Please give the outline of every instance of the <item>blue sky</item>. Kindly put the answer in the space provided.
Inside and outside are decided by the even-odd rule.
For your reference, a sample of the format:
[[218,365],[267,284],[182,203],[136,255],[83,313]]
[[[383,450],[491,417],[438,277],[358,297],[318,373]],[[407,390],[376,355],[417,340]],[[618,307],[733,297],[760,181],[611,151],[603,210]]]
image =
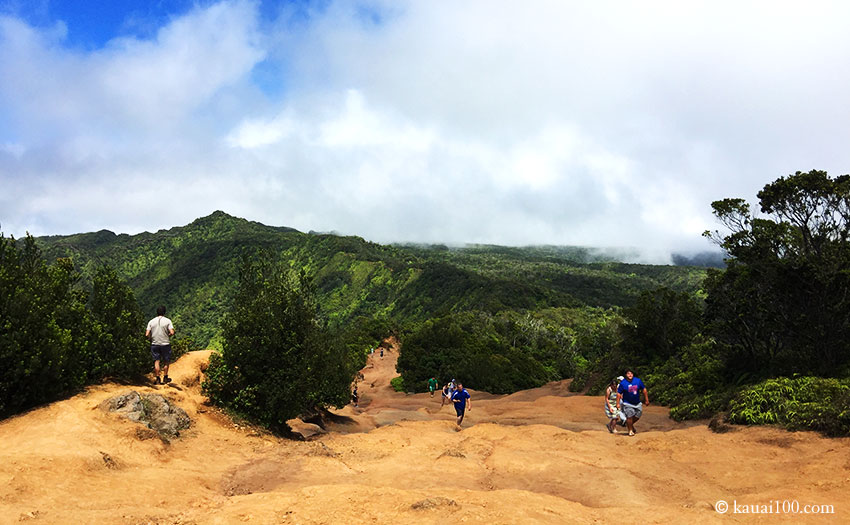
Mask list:
[[710,201],[726,197],[752,198],[764,184],[796,170],[825,169],[834,175],[850,172],[850,103],[850,36],[844,27],[850,8],[843,2],[595,2],[467,0],[463,2],[395,0],[290,2],[232,0],[193,2],[34,2],[0,1],[0,227],[5,234],[65,234],[106,229],[130,234],[181,225],[217,210],[274,225],[360,235],[374,241],[577,245],[641,247],[646,259],[663,262],[668,251],[710,249],[699,233],[716,226],[710,213]]
[[10,12],[36,26],[49,27],[59,22],[67,27],[66,45],[89,50],[103,47],[109,41],[116,37],[127,36],[149,38],[171,18],[185,14],[194,6],[194,2],[188,1],[167,2],[111,0],[107,2],[61,1],[23,2],[12,8]]

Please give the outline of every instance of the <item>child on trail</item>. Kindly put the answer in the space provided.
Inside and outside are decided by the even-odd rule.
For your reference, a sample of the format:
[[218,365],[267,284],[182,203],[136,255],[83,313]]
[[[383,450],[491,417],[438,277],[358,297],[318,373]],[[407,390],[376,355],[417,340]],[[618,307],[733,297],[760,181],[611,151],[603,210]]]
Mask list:
[[443,388],[442,391],[441,409],[444,404],[445,404],[447,400],[450,400],[451,395],[451,391],[450,384],[446,383]]
[[607,430],[611,433],[617,433],[615,426],[619,417],[619,410],[616,409],[618,394],[617,392],[619,383],[625,378],[623,376],[619,376],[613,379],[606,390],[605,397],[605,413],[610,421],[606,425]]

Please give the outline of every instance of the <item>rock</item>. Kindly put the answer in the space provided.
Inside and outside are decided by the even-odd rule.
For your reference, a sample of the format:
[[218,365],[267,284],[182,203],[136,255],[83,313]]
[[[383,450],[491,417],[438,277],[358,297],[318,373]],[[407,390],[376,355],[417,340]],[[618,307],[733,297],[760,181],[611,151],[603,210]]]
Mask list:
[[103,401],[99,406],[102,410],[109,412],[116,412],[134,421],[140,421],[144,411],[142,404],[141,396],[135,391],[131,391]]
[[446,506],[457,506],[457,503],[453,500],[443,497],[435,497],[433,498],[427,498],[412,504],[410,509],[417,510],[428,510]]
[[466,458],[465,454],[459,450],[453,449],[448,449],[441,454],[437,459],[444,457]]
[[191,420],[183,409],[171,403],[160,394],[150,394],[140,395],[134,390],[106,400],[99,405],[102,410],[117,413],[133,421],[144,423],[161,437],[166,438],[179,436],[179,431],[188,428],[191,424]]
[[145,412],[149,426],[156,431],[162,436],[175,437],[179,436],[179,431],[190,427],[191,421],[185,411],[180,407],[173,405],[160,394],[146,394],[143,398],[142,404],[145,406]]
[[728,418],[726,414],[721,413],[714,416],[709,422],[708,426],[711,431],[715,433],[724,433],[736,430],[733,426],[728,423]]
[[100,453],[104,462],[105,466],[110,469],[114,469],[118,467],[114,459],[107,453],[100,451]]

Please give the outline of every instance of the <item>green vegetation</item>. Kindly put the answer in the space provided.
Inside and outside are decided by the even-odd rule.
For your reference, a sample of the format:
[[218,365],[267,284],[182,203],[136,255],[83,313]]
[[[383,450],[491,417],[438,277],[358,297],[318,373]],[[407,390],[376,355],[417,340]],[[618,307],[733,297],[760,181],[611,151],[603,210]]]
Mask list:
[[712,204],[716,216],[729,231],[725,234],[707,232],[729,255],[727,270],[709,270],[702,295],[692,296],[662,289],[644,294],[633,308],[626,309],[621,341],[612,353],[597,360],[572,383],[577,388],[589,384],[591,393],[598,393],[607,380],[628,364],[637,368],[658,402],[671,405],[671,416],[676,419],[704,418],[728,409],[730,421],[749,424],[778,424],[790,429],[815,429],[834,436],[849,434],[847,388],[838,381],[850,377],[850,175],[832,179],[820,170],[778,178],[758,193],[762,217],[755,217],[744,199],[725,199]]
[[[286,228],[273,228],[217,212],[184,227],[132,236],[104,232],[38,239],[52,264],[37,281],[67,283],[55,289],[42,284],[28,292],[62,314],[51,317],[40,306],[23,306],[31,335],[50,348],[67,348],[85,315],[113,336],[93,335],[79,351],[96,364],[94,375],[123,373],[135,365],[102,361],[131,334],[109,324],[115,311],[131,309],[126,293],[96,283],[126,279],[151,314],[158,304],[167,305],[186,344],[224,348],[214,359],[208,391],[218,402],[275,428],[284,416],[317,404],[343,402],[341,385],[365,359],[366,352],[392,333],[403,342],[396,385],[421,391],[432,374],[442,381],[454,376],[473,388],[502,394],[572,376],[572,388],[596,394],[628,365],[644,378],[656,401],[669,405],[675,419],[704,418],[725,410],[733,421],[752,423],[774,422],[793,428],[814,428],[830,433],[846,433],[842,414],[827,406],[843,396],[829,384],[850,373],[850,175],[830,179],[825,172],[813,171],[776,179],[759,192],[760,218],[742,198],[713,202],[714,213],[728,231],[708,234],[728,255],[727,269],[627,264],[596,250],[565,247],[510,248],[495,246],[383,246],[355,237],[302,233]],[[280,383],[290,376],[252,375],[231,359],[247,360],[248,368],[284,353],[316,339],[309,353],[324,356],[330,382],[306,398]],[[791,377],[788,388],[814,393],[799,405],[752,401],[778,377]],[[263,315],[270,332],[243,340],[236,317]],[[89,308],[81,309],[70,284],[76,269],[93,292]],[[67,366],[47,355],[24,372],[54,374],[52,367]],[[297,311],[302,329],[287,332],[279,322]],[[253,278],[239,272],[241,259],[253,260]],[[100,288],[112,298],[102,305],[93,300]],[[292,396],[292,407],[280,410],[284,399]],[[282,293],[279,303],[266,290]],[[101,273],[105,262],[116,271]],[[117,324],[124,326],[131,321],[124,315]]]
[[70,258],[85,281],[90,281],[97,267],[108,263],[134,290],[144,312],[153,317],[157,305],[166,305],[181,337],[189,337],[202,347],[221,348],[221,319],[235,296],[241,256],[263,249],[287,261],[290,267],[311,277],[322,314],[330,329],[344,337],[345,344],[354,344],[349,335],[368,348],[364,334],[351,334],[350,324],[365,326],[363,319],[376,320],[386,328],[378,340],[392,330],[408,330],[425,320],[465,311],[479,310],[492,314],[507,310],[532,312],[546,308],[617,307],[633,305],[642,292],[663,286],[682,291],[698,290],[706,271],[701,268],[627,264],[603,260],[586,249],[546,247],[516,248],[477,246],[466,248],[383,246],[355,237],[301,233],[291,229],[271,227],[215,212],[186,226],[132,236],[105,231],[61,237],[44,237],[37,239],[49,262],[61,258]]
[[762,217],[755,217],[742,199],[727,199],[713,203],[715,215],[731,231],[727,236],[712,235],[732,257],[725,272],[711,271],[706,282],[707,293],[706,312],[711,324],[711,331],[724,350],[729,366],[758,378],[772,377],[797,373],[829,377],[850,372],[850,234],[850,176],[844,175],[833,180],[820,170],[777,179],[758,193]]
[[509,310],[494,314],[478,311],[461,312],[426,321],[404,338],[404,348],[397,364],[406,385],[414,385],[415,391],[425,391],[427,379],[433,375],[445,382],[453,377],[461,379],[467,385],[493,393],[510,393],[520,389],[536,387],[550,381],[572,376],[579,368],[586,366],[587,358],[602,355],[614,344],[620,319],[617,314],[608,310],[585,308],[558,308],[522,313]]
[[[364,366],[367,352],[389,335],[397,335],[405,345],[400,371],[406,385],[419,385],[438,370],[450,370],[473,387],[505,393],[573,375],[615,344],[620,306],[633,304],[641,292],[663,285],[697,291],[704,269],[621,264],[579,248],[474,246],[465,248],[383,246],[355,237],[302,233],[286,228],[269,227],[217,212],[181,228],[132,236],[103,232],[37,239],[48,260],[71,260],[85,286],[93,285],[98,268],[107,263],[133,287],[149,316],[159,304],[166,305],[177,328],[173,355],[198,347],[226,348],[230,343],[225,332],[239,296],[240,261],[261,251],[291,271],[308,276],[304,282],[316,304],[317,321],[332,340],[341,343],[355,368]],[[268,426],[281,426],[279,414],[275,420],[268,406],[259,406],[245,378],[226,375],[227,351],[212,359],[218,374],[207,388],[219,402]],[[445,351],[438,369],[428,369],[428,354],[434,343],[425,339],[433,324],[460,325],[472,331],[475,337],[458,337],[453,344],[470,358],[458,369]],[[238,400],[227,388],[246,390]],[[478,365],[487,366],[487,374],[473,374]],[[256,343],[268,349],[267,339]]]
[[246,257],[241,271],[237,294],[223,324],[224,350],[212,356],[202,388],[213,402],[274,430],[283,431],[287,429],[286,421],[316,407],[325,405],[342,406],[348,402],[350,381],[355,372],[355,360],[342,343],[331,337],[319,320],[317,305],[309,284],[303,273],[298,273],[268,256]]
[[404,381],[402,376],[398,376],[392,379],[391,379],[390,383],[393,389],[398,392],[402,392],[402,393],[406,392],[405,385]]
[[768,380],[744,389],[730,403],[729,418],[731,422],[745,424],[778,424],[792,430],[808,429],[821,431],[828,435],[837,436],[850,434],[850,386],[837,380],[814,377],[800,377],[791,379],[782,377]]
[[0,419],[62,396],[108,377],[136,379],[150,368],[146,344],[139,331],[144,321],[131,289],[120,281],[114,271],[105,267],[94,268],[90,292],[75,285],[78,278],[69,259],[61,259],[47,266],[33,238],[28,236],[22,241],[6,238],[0,233]]

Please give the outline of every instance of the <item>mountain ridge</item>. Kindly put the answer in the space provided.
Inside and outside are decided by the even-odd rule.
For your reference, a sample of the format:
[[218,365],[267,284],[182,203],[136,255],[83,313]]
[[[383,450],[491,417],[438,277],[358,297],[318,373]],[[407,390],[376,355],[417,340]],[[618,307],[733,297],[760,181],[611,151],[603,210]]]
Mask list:
[[341,326],[358,317],[383,318],[402,324],[459,311],[479,309],[493,313],[506,309],[571,308],[586,306],[607,308],[629,306],[641,292],[662,286],[697,293],[705,270],[686,267],[642,265],[611,261],[580,262],[587,249],[575,247],[543,248],[478,245],[449,249],[378,244],[359,237],[301,232],[291,227],[266,225],[217,211],[183,226],[132,235],[103,230],[72,235],[35,238],[48,260],[69,256],[85,280],[99,265],[108,264],[132,287],[143,310],[151,314],[160,303],[166,305],[183,332],[203,346],[220,346],[218,324],[233,295],[242,256],[261,249],[312,277],[324,316],[331,325]]

